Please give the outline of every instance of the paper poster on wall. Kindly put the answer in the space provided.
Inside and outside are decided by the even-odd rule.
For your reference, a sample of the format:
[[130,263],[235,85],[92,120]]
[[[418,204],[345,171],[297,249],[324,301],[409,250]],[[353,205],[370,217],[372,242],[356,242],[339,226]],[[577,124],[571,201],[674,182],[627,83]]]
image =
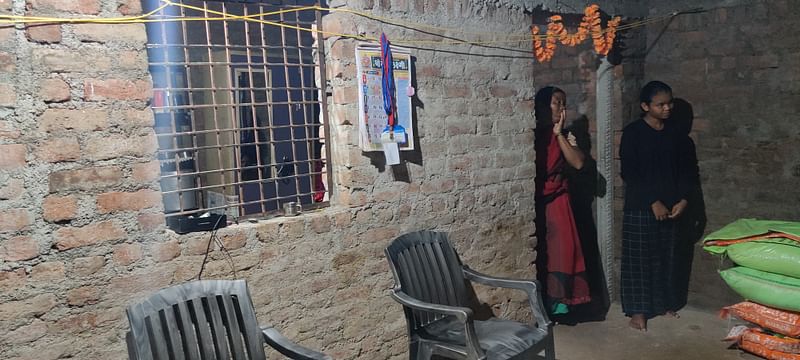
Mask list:
[[[380,46],[372,44],[359,44],[356,48],[355,53],[357,64],[357,74],[359,94],[359,144],[362,151],[384,151],[380,136],[387,125],[388,118],[383,106],[382,83],[382,77],[381,72],[382,66]],[[411,57],[408,49],[392,46],[393,68],[396,91],[397,124],[404,128],[407,135],[405,143],[398,144],[399,150],[414,150],[414,136],[412,123],[411,98],[409,90],[411,86]]]

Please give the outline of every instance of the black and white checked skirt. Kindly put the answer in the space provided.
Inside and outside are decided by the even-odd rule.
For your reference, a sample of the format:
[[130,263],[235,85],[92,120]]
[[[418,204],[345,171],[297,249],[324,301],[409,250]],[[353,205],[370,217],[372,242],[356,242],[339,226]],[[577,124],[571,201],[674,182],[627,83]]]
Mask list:
[[626,210],[623,217],[622,243],[621,284],[621,295],[623,311],[628,316],[635,314],[643,314],[648,318],[663,314],[667,311],[672,311],[675,303],[675,293],[672,279],[675,269],[675,240],[676,236],[674,220],[657,221],[651,210]]

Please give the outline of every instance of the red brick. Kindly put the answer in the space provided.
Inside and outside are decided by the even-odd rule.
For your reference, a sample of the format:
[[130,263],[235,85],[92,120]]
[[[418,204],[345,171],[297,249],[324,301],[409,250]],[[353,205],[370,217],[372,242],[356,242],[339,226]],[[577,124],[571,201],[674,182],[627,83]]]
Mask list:
[[6,292],[12,289],[16,289],[25,286],[27,279],[25,269],[19,268],[15,270],[4,271],[0,271],[0,291]]
[[97,15],[100,11],[100,0],[28,0],[28,5],[30,9],[35,10],[39,13],[44,12],[52,12],[52,11],[84,14],[91,15]]
[[[105,72],[111,69],[112,60],[107,53],[99,50],[87,49],[72,50],[68,49],[60,49],[38,48],[32,51],[32,61],[34,66],[40,70],[59,73],[64,72],[91,73],[98,72]],[[86,65],[91,63],[91,67]]]
[[83,169],[58,171],[54,172],[49,175],[49,189],[51,193],[67,190],[93,190],[107,186],[119,184],[122,178],[122,171],[117,167],[110,166],[108,167],[84,168]]
[[19,198],[23,194],[25,190],[23,181],[18,179],[10,179],[0,186],[0,200],[11,200]]
[[71,96],[70,91],[70,87],[64,80],[57,78],[42,79],[39,84],[40,90],[39,94],[45,102],[62,102],[70,100]]
[[99,213],[107,213],[117,211],[134,211],[153,207],[160,204],[161,198],[160,192],[148,189],[144,189],[134,192],[112,192],[101,194],[97,196],[97,208]]
[[65,271],[64,262],[54,261],[52,262],[47,262],[41,263],[33,267],[31,272],[31,276],[32,280],[37,281],[48,281],[59,280],[64,279],[65,275]]
[[121,51],[120,55],[117,59],[117,63],[116,68],[124,70],[144,70],[148,68],[148,62],[147,55],[145,51]]
[[123,113],[121,117],[113,117],[112,122],[116,125],[126,128],[152,128],[154,125],[154,117],[151,109],[147,109],[143,110],[129,109]]
[[111,310],[99,311],[79,313],[79,314],[59,319],[57,323],[50,328],[50,332],[66,332],[70,334],[77,334],[93,330],[103,326],[108,323],[118,319],[121,315],[119,309],[113,309]]
[[0,52],[0,72],[13,73],[15,68],[16,55],[4,52]]
[[331,48],[330,56],[332,60],[340,60],[353,59],[355,56],[355,40],[347,39],[340,39],[335,41]]
[[231,250],[237,249],[241,248],[245,246],[247,241],[247,237],[245,233],[238,232],[236,233],[223,235],[221,239],[226,249]]
[[495,85],[490,87],[490,94],[495,97],[499,97],[502,98],[507,97],[511,97],[517,95],[517,90],[511,88],[506,86],[499,85]]
[[136,137],[121,135],[97,134],[89,138],[84,149],[84,155],[92,161],[110,159],[125,156],[131,156],[140,157],[154,154],[157,149],[156,135],[152,134],[143,136],[134,136]]
[[3,27],[0,27],[0,43],[4,43],[13,38],[15,31],[14,27],[12,26],[7,26]]
[[155,244],[152,249],[152,256],[156,262],[163,262],[171,260],[178,257],[181,251],[180,245],[177,240],[173,240],[167,242]]
[[428,64],[419,66],[416,70],[416,75],[420,77],[442,77],[442,69],[441,65],[435,64]]
[[15,129],[13,124],[9,121],[0,121],[0,138],[12,139],[16,139],[20,137],[21,133],[19,130]]
[[84,286],[67,291],[66,295],[67,299],[67,304],[74,306],[81,306],[93,304],[97,303],[100,297],[100,291],[98,288],[91,286]]
[[73,137],[59,137],[41,142],[37,148],[35,154],[38,159],[47,162],[53,163],[71,161],[77,161],[80,157],[80,145],[77,138]]
[[165,224],[165,219],[163,214],[151,214],[148,213],[144,214],[140,214],[136,217],[140,228],[145,233],[154,231],[163,228]]
[[108,125],[108,114],[105,110],[91,109],[83,109],[79,110],[67,109],[47,109],[41,116],[39,120],[41,130],[51,132],[65,130],[92,131],[104,130]]
[[471,88],[465,85],[451,85],[453,84],[445,86],[445,98],[469,98],[472,93]]
[[146,163],[140,163],[134,164],[133,169],[133,177],[135,181],[142,182],[151,182],[157,180],[160,176],[160,169],[158,161],[153,161]]
[[145,44],[147,40],[144,24],[94,24],[89,23],[85,24],[77,24],[73,27],[75,35],[80,41],[87,42],[94,42],[103,43],[117,41],[138,44]]
[[334,35],[328,33],[345,34],[350,34],[357,33],[358,31],[357,27],[352,15],[341,12],[334,12],[324,16],[322,19],[322,28],[326,33],[322,37],[326,39]]
[[[195,234],[185,240],[185,248],[184,255],[204,255],[208,246],[209,237],[204,234]],[[214,244],[212,244],[210,249],[214,249]]]
[[125,238],[127,234],[125,230],[111,221],[104,221],[80,227],[67,227],[56,230],[55,235],[56,242],[55,245],[58,250],[66,250],[74,248],[96,244],[106,241],[116,240]]
[[107,288],[109,297],[122,296],[126,298],[132,298],[140,294],[146,293],[150,293],[166,286],[172,281],[174,273],[174,269],[162,265],[162,266],[149,269],[149,273],[140,273],[124,276],[116,276],[112,278]]
[[9,209],[7,210],[0,210],[0,232],[4,232],[11,231],[11,232],[25,230],[32,224],[32,218],[26,209]]
[[4,321],[24,319],[30,317],[43,315],[57,305],[57,297],[53,294],[40,294],[40,295],[22,300],[12,301],[8,301],[4,303],[0,303],[0,321]]
[[120,0],[117,10],[123,15],[138,15],[142,14],[141,1],[139,0]]
[[112,257],[115,263],[121,266],[126,266],[131,264],[137,261],[142,258],[142,250],[140,244],[123,244],[115,246],[114,251]]
[[152,94],[152,89],[150,81],[140,80],[135,81],[120,79],[87,79],[84,83],[84,99],[88,101],[117,100],[147,100],[151,98]]
[[354,103],[358,101],[358,88],[354,86],[349,86],[347,87],[338,87],[333,90],[333,102],[336,104],[341,104],[341,105]]
[[34,341],[46,335],[47,333],[47,323],[38,319],[34,319],[32,323],[24,326],[22,326],[4,336],[5,340],[9,343],[14,344],[22,344]]
[[16,103],[17,95],[16,97],[16,92],[13,85],[7,84],[0,84],[0,106],[9,107],[15,107]]
[[26,163],[26,157],[27,149],[25,144],[7,144],[5,145],[0,145],[0,154],[4,154],[0,158],[0,170],[11,170],[25,167]]
[[56,196],[52,195],[45,198],[43,204],[43,217],[46,221],[55,222],[74,219],[77,214],[77,199],[73,196]]
[[0,247],[0,257],[6,261],[20,261],[32,259],[40,255],[37,242],[29,236],[17,236],[6,240]]
[[58,24],[36,24],[26,26],[26,36],[30,42],[31,41],[42,43],[58,43],[62,41],[61,26]]
[[330,219],[326,216],[319,215],[311,219],[310,224],[310,228],[319,234],[322,233],[326,233],[330,231],[331,224]]
[[105,264],[105,258],[102,256],[92,256],[88,257],[78,258],[72,261],[70,265],[70,275],[78,277],[84,277],[95,273],[101,269]]
[[353,79],[356,74],[356,65],[349,63],[337,62],[333,62],[328,69],[328,78],[331,79],[336,78]]
[[348,227],[351,223],[352,218],[352,214],[348,211],[343,211],[345,212],[341,212],[334,215],[334,222],[337,228],[343,229]]

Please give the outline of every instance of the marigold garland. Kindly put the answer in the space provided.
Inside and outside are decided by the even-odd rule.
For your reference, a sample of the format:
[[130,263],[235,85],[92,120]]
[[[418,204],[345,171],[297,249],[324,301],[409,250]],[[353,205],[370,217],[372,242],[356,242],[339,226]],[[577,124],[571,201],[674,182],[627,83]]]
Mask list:
[[616,35],[616,31],[622,19],[618,16],[608,21],[606,29],[602,29],[600,14],[598,5],[593,4],[585,8],[582,20],[575,33],[569,33],[562,23],[562,17],[559,15],[554,15],[548,18],[547,30],[543,45],[542,36],[539,36],[539,27],[535,25],[531,27],[533,39],[534,55],[539,62],[545,62],[551,60],[554,54],[557,42],[561,42],[561,44],[573,47],[585,41],[590,33],[594,45],[595,51],[599,54],[604,56],[608,54],[612,47]]

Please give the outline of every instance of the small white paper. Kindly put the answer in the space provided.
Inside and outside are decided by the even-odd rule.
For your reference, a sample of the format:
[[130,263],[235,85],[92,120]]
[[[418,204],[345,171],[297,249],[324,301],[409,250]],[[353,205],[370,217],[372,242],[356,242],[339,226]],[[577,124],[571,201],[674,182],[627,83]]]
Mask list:
[[399,151],[398,144],[394,142],[389,143],[382,143],[383,150],[386,160],[386,165],[396,165],[400,163],[399,155]]

